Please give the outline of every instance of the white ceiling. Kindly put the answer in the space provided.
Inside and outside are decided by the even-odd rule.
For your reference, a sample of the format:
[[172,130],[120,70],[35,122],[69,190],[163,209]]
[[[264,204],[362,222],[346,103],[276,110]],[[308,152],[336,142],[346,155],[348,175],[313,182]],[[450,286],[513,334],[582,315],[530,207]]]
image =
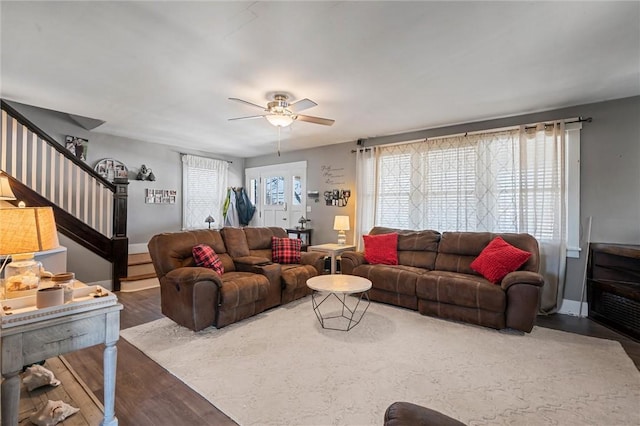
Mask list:
[[282,151],[300,149],[446,125],[507,116],[640,94],[640,2],[176,2],[1,2],[1,97],[14,101],[107,121],[93,132],[98,132],[240,157],[274,153],[279,132],[265,120],[227,121],[232,117],[251,115],[259,111],[227,99],[233,96],[264,105],[274,92],[285,91],[295,99],[310,98],[319,104],[303,113],[337,120],[332,128],[298,121],[282,132]]

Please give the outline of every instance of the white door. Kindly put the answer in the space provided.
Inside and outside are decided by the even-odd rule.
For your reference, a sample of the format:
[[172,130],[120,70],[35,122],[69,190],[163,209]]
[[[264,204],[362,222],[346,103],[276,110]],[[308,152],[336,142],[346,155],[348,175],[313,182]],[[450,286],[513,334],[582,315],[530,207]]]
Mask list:
[[246,181],[246,186],[249,190],[249,196],[252,202],[256,206],[257,210],[251,225],[256,226],[275,226],[285,228],[292,228],[299,225],[298,221],[303,216],[306,209],[306,162],[291,163],[255,168],[245,169]]

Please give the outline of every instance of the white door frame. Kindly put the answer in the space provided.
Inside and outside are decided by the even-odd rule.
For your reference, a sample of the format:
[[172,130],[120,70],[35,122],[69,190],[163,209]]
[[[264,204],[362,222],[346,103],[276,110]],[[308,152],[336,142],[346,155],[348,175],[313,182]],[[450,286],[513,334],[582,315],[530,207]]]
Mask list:
[[[256,207],[256,212],[250,224],[252,226],[276,226],[284,228],[292,228],[298,225],[298,221],[301,216],[305,216],[306,212],[307,196],[306,198],[307,161],[300,161],[298,162],[286,163],[245,169],[245,186],[248,190],[249,194],[255,193],[255,200],[252,200]],[[285,200],[282,207],[276,207],[273,216],[269,215],[269,221],[274,223],[267,223],[265,220],[265,208],[264,201],[265,197],[264,178],[275,175],[284,177],[285,187],[284,185]],[[301,191],[301,198],[298,205],[293,199],[293,177],[300,177]]]

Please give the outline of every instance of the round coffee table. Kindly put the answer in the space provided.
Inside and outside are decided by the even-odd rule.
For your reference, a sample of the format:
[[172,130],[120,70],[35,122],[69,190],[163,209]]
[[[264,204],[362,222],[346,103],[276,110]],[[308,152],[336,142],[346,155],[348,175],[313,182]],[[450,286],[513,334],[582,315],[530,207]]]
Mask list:
[[[343,331],[348,331],[357,325],[361,320],[370,305],[370,301],[367,291],[371,288],[372,284],[370,280],[359,276],[338,274],[340,275],[322,275],[311,278],[307,280],[307,286],[313,290],[316,290],[312,294],[312,301],[313,309],[322,327],[328,329]],[[326,302],[330,298],[336,298],[340,303],[340,313],[336,315],[325,316],[320,309],[321,305]],[[360,293],[354,308],[350,308],[346,302],[346,295]],[[331,321],[339,318],[343,318],[348,320],[345,327],[341,328],[337,326],[328,326],[327,319],[332,324],[338,324],[345,321]],[[358,314],[358,308],[363,299],[366,299],[366,306]],[[316,292],[329,293],[327,294],[318,296]]]

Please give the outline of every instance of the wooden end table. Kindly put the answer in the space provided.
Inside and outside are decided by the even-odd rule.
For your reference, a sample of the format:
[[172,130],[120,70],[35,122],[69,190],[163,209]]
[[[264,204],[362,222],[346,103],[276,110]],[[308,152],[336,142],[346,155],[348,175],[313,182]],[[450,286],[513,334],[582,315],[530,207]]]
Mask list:
[[343,245],[332,243],[327,244],[315,245],[307,247],[307,251],[311,252],[312,251],[325,253],[331,257],[331,274],[335,274],[336,272],[337,257],[341,254],[347,251],[352,251],[356,249],[356,245]]

